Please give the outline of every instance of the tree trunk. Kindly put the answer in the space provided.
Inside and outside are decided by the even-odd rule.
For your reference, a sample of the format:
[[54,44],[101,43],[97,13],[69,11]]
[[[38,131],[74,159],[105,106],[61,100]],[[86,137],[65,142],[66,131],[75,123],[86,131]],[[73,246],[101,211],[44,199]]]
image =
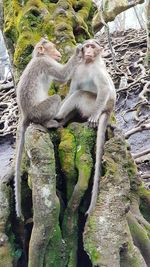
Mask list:
[[[92,186],[93,169],[95,156],[95,149],[96,131],[88,128],[85,124],[73,122],[65,128],[48,132],[42,127],[35,125],[28,127],[26,134],[24,159],[22,169],[23,174],[22,191],[22,207],[25,219],[24,225],[16,220],[14,212],[14,201],[10,208],[11,213],[10,222],[14,225],[18,223],[18,229],[8,224],[8,214],[2,219],[3,225],[1,232],[10,238],[0,246],[0,267],[4,267],[3,258],[8,260],[7,267],[59,267],[89,267],[93,266],[106,267],[127,267],[131,266],[142,267],[150,266],[149,229],[148,219],[143,217],[139,209],[139,201],[143,201],[145,209],[150,205],[149,195],[137,178],[137,170],[124,139],[121,133],[108,127],[103,162],[103,172],[100,182],[100,189],[97,204],[93,213],[87,217],[85,213],[89,205]],[[90,0],[86,1],[66,1],[62,0],[42,1],[26,1],[4,0],[4,31],[7,38],[10,51],[14,54],[14,64],[16,68],[16,75],[17,79],[31,57],[31,53],[36,42],[45,34],[59,47],[65,62],[72,53],[72,48],[79,42],[92,37],[91,22],[94,9]],[[51,87],[50,94],[57,92],[59,85],[55,84]],[[8,210],[10,199],[6,196],[6,205]],[[66,86],[64,86],[61,95],[66,95]],[[4,225],[10,230],[5,232]],[[31,194],[29,186],[32,191],[32,202]],[[12,253],[7,247],[11,247]],[[16,239],[11,237],[15,235]]]

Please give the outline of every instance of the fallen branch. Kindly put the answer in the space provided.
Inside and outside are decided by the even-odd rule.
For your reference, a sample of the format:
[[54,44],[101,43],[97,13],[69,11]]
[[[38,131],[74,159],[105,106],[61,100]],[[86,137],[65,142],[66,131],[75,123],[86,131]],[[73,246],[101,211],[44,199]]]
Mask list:
[[141,81],[141,79],[148,78],[150,78],[150,76],[148,75],[140,77],[132,83],[131,82],[128,86],[121,89],[119,89],[118,88],[117,93],[123,91],[130,89],[128,88],[134,89],[132,88],[133,86],[134,85]]
[[125,137],[126,139],[130,137],[132,135],[138,132],[144,131],[145,130],[149,130],[150,128],[150,123],[146,124],[143,124],[130,130],[125,133]]
[[10,89],[14,87],[13,81],[12,81],[10,82],[9,82],[5,84],[0,84],[0,90],[6,89]]
[[150,148],[147,149],[142,151],[131,155],[134,157],[132,158],[136,159],[140,157],[150,153]]
[[147,81],[143,88],[143,89],[139,95],[139,98],[142,99],[142,100],[147,102],[148,101],[145,96],[146,93],[149,92],[150,92],[150,88],[148,88],[150,85],[150,81]]
[[141,177],[143,179],[149,179],[150,177],[150,173],[144,173],[146,174],[142,174]]

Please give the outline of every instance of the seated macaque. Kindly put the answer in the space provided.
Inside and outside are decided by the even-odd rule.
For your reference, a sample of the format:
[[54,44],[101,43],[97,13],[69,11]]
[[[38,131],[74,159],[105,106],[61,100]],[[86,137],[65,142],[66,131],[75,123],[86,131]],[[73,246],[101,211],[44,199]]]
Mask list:
[[81,117],[88,120],[88,124],[92,127],[98,127],[97,133],[96,156],[95,170],[91,202],[90,206],[87,212],[87,214],[91,213],[95,206],[97,198],[99,181],[101,173],[101,163],[102,159],[105,136],[108,120],[113,109],[115,104],[116,98],[116,94],[114,85],[112,79],[108,73],[101,55],[102,53],[102,48],[98,42],[93,39],[91,39],[84,42],[81,50],[82,54],[82,58],[80,64],[76,68],[72,78],[69,92],[67,96],[64,100],[56,117],[54,117],[64,125],[71,119],[75,116],[77,110],[79,112]]
[[78,46],[74,54],[68,62],[64,65],[57,62],[61,60],[61,55],[54,44],[46,39],[41,39],[36,45],[33,52],[33,56],[31,60],[25,69],[21,77],[17,87],[17,102],[20,110],[21,120],[19,127],[20,131],[20,136],[18,141],[17,139],[17,150],[15,170],[15,186],[16,208],[16,212],[18,217],[22,216],[21,212],[20,177],[20,167],[21,163],[25,132],[30,122],[37,123],[48,128],[57,128],[59,124],[54,118],[60,106],[61,100],[58,95],[49,96],[48,91],[50,87],[50,83],[54,80],[61,82],[67,81],[71,76],[75,68],[79,64],[80,58],[80,46]]

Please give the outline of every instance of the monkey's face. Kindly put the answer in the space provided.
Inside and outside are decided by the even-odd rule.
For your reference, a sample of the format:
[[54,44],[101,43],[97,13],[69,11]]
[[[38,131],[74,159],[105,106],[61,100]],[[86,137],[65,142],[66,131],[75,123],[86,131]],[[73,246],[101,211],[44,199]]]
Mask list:
[[33,54],[33,56],[40,56],[44,55],[49,56],[49,57],[55,59],[53,60],[60,61],[61,59],[61,55],[60,53],[56,48],[55,44],[54,44],[51,42],[44,39],[42,39],[35,47]]
[[47,43],[45,48],[46,50],[46,54],[52,58],[57,61],[60,61],[61,60],[61,56],[60,52],[56,49],[56,47],[53,43],[49,42],[50,43]]
[[93,41],[88,41],[90,42],[86,42],[83,46],[83,58],[86,64],[93,62],[94,62],[95,59],[99,54],[101,50],[100,46],[95,42]]

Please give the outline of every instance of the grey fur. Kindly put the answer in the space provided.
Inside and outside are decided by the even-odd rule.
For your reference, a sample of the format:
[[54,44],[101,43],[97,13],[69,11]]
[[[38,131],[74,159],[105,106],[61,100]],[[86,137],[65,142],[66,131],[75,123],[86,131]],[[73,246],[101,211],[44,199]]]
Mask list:
[[[17,216],[22,218],[21,207],[21,201],[20,168],[24,143],[24,138],[26,129],[30,122],[41,124],[47,128],[57,128],[59,124],[54,118],[57,113],[60,106],[61,100],[59,95],[48,96],[48,91],[50,87],[51,80],[56,80],[60,82],[64,82],[68,80],[71,76],[76,66],[79,62],[80,58],[78,57],[81,48],[77,47],[76,52],[67,63],[63,65],[57,62],[54,58],[47,53],[49,45],[54,45],[46,39],[42,39],[35,47],[33,53],[33,57],[25,69],[21,77],[17,87],[17,101],[21,115],[20,134],[17,144],[15,174],[15,189],[16,211]],[[60,54],[56,48],[54,53]]]
[[[75,110],[79,111],[82,117],[88,119],[88,122],[91,127],[95,127],[98,126],[97,136],[96,151],[96,155],[95,172],[94,177],[92,194],[91,201],[87,214],[91,213],[95,207],[97,199],[98,191],[98,187],[101,174],[101,163],[105,138],[105,134],[107,126],[108,119],[114,107],[116,98],[116,94],[114,85],[110,76],[107,71],[103,60],[101,56],[101,48],[93,38],[88,41],[84,42],[83,47],[83,56],[82,60],[80,64],[76,69],[72,78],[70,89],[69,93],[62,104],[60,109],[56,117],[56,119],[61,121],[65,124],[68,120],[74,116]],[[89,48],[91,44],[96,48],[91,49],[91,60],[87,62],[85,57],[86,49],[86,44]]]

